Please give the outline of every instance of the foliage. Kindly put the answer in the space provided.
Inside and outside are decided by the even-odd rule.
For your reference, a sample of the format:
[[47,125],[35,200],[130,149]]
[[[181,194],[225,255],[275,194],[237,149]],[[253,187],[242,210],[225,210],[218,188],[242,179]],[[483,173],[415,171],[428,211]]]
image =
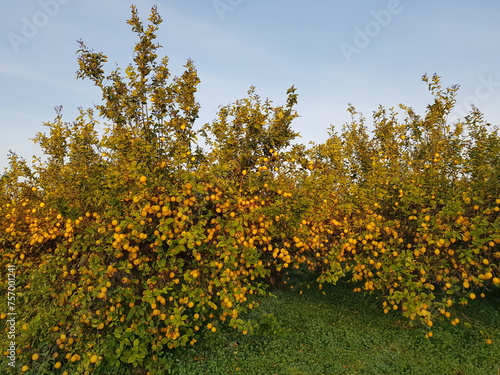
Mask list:
[[[370,133],[363,117],[350,105],[352,120],[339,135],[332,131],[325,143],[308,148],[295,141],[299,134],[292,129],[298,94],[293,86],[288,90],[286,104],[280,106],[259,97],[252,86],[246,98],[220,108],[216,120],[195,130],[200,105],[194,99],[199,79],[192,60],[187,62],[183,75],[171,78],[167,57],[159,59],[155,33],[163,20],[153,7],[147,27],[140,20],[134,6],[129,24],[138,38],[132,63],[123,72],[119,66],[106,75],[107,55],[93,52],[80,40],[77,78],[90,79],[102,92],[102,103],[94,109],[82,110],[73,123],[64,122],[59,108],[53,121],[45,124],[49,130],[34,137],[45,155],[32,165],[14,154],[10,155],[10,167],[0,179],[0,231],[2,291],[6,292],[6,265],[15,265],[19,312],[18,361],[31,364],[24,369],[33,373],[159,373],[173,349],[194,344],[205,336],[230,326],[243,334],[281,330],[274,316],[264,315],[260,328],[244,316],[259,304],[257,295],[267,294],[268,285],[281,288],[299,272],[313,272],[321,283],[334,283],[345,274],[351,276],[357,290],[382,291],[384,311],[401,309],[404,316],[431,327],[439,314],[447,317],[456,325],[459,319],[451,316],[450,305],[463,304],[499,285],[500,201],[498,190],[500,174],[498,129],[490,130],[477,109],[461,122],[449,126],[446,119],[453,107],[457,88],[441,89],[439,77],[423,77],[435,99],[422,118],[406,106],[400,106],[406,117],[401,121],[394,109],[381,108],[373,114],[374,128]],[[104,134],[97,132],[98,120],[104,122]],[[1,293],[0,301],[6,306],[6,293]],[[201,136],[204,148],[197,143]]]
[[[338,241],[339,257],[332,256],[330,264],[341,264],[344,272],[352,272],[353,281],[363,282],[356,290],[381,290],[385,292],[384,311],[401,309],[403,314],[412,320],[421,319],[431,328],[436,315],[442,314],[450,318],[449,306],[457,303],[466,304],[471,299],[499,284],[498,274],[500,233],[500,202],[498,191],[500,173],[498,129],[489,130],[480,113],[475,109],[464,121],[451,125],[445,121],[454,104],[457,87],[442,90],[439,77],[423,77],[434,97],[434,103],[428,106],[425,116],[421,118],[406,106],[400,105],[406,117],[400,122],[394,109],[388,110],[381,108],[373,114],[374,128],[371,136],[367,131],[362,118],[346,125],[341,136],[333,134],[327,142],[311,150],[321,176],[348,176],[333,188],[343,203],[342,213],[348,218]],[[329,281],[329,273],[324,273],[319,279]],[[351,106],[351,114],[358,115]]]

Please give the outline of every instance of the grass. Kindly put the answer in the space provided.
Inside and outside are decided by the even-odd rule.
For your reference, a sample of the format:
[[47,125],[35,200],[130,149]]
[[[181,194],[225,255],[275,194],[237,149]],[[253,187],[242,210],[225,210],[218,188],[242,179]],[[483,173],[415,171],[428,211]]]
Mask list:
[[[452,326],[449,321],[437,322],[432,329],[434,337],[425,339],[426,328],[422,327],[410,327],[407,320],[397,312],[384,315],[376,297],[352,292],[352,285],[341,282],[335,286],[326,287],[321,291],[314,287],[304,290],[302,294],[297,290],[277,291],[274,297],[263,298],[260,308],[247,317],[262,324],[254,335],[245,335],[224,331],[210,335],[193,347],[179,349],[169,355],[170,369],[165,369],[165,374],[180,375],[217,375],[221,374],[262,375],[400,374],[436,375],[457,374],[473,374],[500,375],[500,293],[475,301],[468,306],[457,308],[454,313],[461,321],[471,323],[471,328],[464,325]],[[486,345],[485,338],[493,339],[493,344]]]

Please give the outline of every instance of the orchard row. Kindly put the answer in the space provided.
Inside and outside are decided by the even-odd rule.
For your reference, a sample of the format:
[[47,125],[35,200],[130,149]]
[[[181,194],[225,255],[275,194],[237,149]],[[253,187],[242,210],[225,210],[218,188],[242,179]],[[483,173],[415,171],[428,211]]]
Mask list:
[[12,154],[10,167],[0,179],[0,240],[2,271],[15,264],[20,331],[17,340],[17,359],[28,364],[21,370],[34,373],[123,373],[128,365],[156,374],[168,366],[164,354],[178,346],[193,345],[203,336],[227,326],[248,334],[256,328],[244,315],[258,306],[259,297],[272,286],[282,286],[289,270],[315,273],[320,283],[334,283],[343,276],[352,280],[355,291],[381,291],[384,312],[398,310],[411,321],[431,328],[437,319],[448,319],[451,324],[460,324],[452,305],[464,304],[499,287],[500,229],[500,137],[476,109],[462,121],[450,125],[445,121],[455,102],[456,87],[442,89],[438,76],[424,78],[434,99],[422,117],[401,104],[399,110],[380,108],[374,113],[372,131],[353,107],[348,107],[353,119],[338,133],[333,131],[324,143],[307,147],[295,141],[298,135],[292,127],[297,99],[295,88],[288,89],[286,103],[280,107],[260,98],[252,87],[247,98],[220,108],[217,119],[196,131],[194,126],[199,108],[194,96],[199,79],[191,61],[182,75],[171,79],[166,58],[158,61],[154,34],[162,20],[153,7],[147,28],[141,23],[134,7],[129,22],[140,40],[135,49],[134,63],[123,72],[118,69],[104,76],[107,57],[80,44],[78,78],[89,79],[102,89],[102,104],[96,107],[101,120],[108,124],[104,135],[97,133],[94,110],[83,111],[73,123],[63,122],[59,111],[46,134],[39,133],[35,139],[45,155],[31,164]]

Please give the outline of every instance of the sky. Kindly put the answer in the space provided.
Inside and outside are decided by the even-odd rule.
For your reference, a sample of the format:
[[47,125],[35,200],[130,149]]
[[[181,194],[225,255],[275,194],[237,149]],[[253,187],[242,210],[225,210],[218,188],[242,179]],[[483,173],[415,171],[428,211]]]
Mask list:
[[80,107],[85,109],[100,103],[101,94],[89,81],[76,80],[78,40],[83,40],[88,47],[108,56],[112,69],[115,63],[124,68],[131,62],[136,38],[126,21],[130,16],[130,6],[135,3],[144,22],[155,3],[164,21],[157,34],[161,46],[160,55],[169,55],[171,73],[180,76],[188,59],[193,59],[201,82],[198,88],[197,100],[201,106],[197,127],[215,119],[219,107],[245,97],[250,86],[255,86],[258,94],[277,105],[286,104],[286,90],[293,85],[297,88],[299,117],[293,123],[293,128],[301,134],[303,143],[326,141],[330,126],[339,131],[350,118],[346,108],[350,102],[369,120],[380,104],[389,108],[404,103],[422,114],[432,98],[421,78],[423,74],[442,76],[443,86],[460,85],[456,108],[449,121],[454,121],[464,116],[473,104],[483,112],[488,122],[500,126],[500,2],[496,0],[420,0],[188,0],[129,1],[125,0],[24,0],[20,1],[3,1],[0,10],[0,172],[8,165],[7,153],[11,150],[30,161],[33,155],[40,155],[40,151],[30,138],[48,129],[43,124],[55,118],[54,106],[63,106],[63,121],[74,122]]

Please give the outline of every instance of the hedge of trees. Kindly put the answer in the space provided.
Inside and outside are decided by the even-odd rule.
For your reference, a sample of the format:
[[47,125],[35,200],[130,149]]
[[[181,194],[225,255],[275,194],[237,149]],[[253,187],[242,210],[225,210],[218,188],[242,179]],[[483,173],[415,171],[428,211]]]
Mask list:
[[[423,77],[434,99],[421,116],[408,107],[380,108],[373,114],[373,129],[369,129],[364,118],[351,106],[352,119],[338,134],[333,128],[324,143],[308,147],[299,143],[293,125],[297,95],[294,86],[288,90],[286,103],[278,106],[249,90],[248,97],[220,108],[216,120],[195,129],[199,108],[195,95],[199,79],[193,62],[188,61],[181,77],[171,77],[166,57],[159,59],[155,33],[162,20],[155,7],[144,26],[134,6],[129,23],[138,40],[131,65],[105,73],[106,55],[94,52],[80,41],[78,78],[90,80],[102,90],[102,104],[82,112],[72,123],[63,121],[60,112],[35,139],[44,154],[32,164],[11,153],[10,165],[0,179],[1,306],[8,306],[8,266],[16,268],[16,359],[27,373],[121,373],[129,366],[156,374],[164,365],[164,353],[180,346],[193,345],[204,335],[229,326],[247,335],[255,327],[244,318],[246,312],[259,306],[257,296],[268,293],[269,285],[281,286],[287,271],[295,269],[314,272],[320,283],[334,283],[342,277],[352,280],[355,291],[381,291],[384,312],[397,310],[411,321],[431,328],[436,319],[449,319],[452,324],[460,324],[451,307],[485,295],[499,286],[500,230],[500,138],[497,129],[490,126],[477,109],[453,125],[446,120],[454,106],[457,87],[442,88],[439,76]],[[98,120],[105,123],[104,135],[97,132]],[[2,357],[2,368],[9,368],[7,356]],[[4,311],[0,317],[5,323],[9,316]]]

